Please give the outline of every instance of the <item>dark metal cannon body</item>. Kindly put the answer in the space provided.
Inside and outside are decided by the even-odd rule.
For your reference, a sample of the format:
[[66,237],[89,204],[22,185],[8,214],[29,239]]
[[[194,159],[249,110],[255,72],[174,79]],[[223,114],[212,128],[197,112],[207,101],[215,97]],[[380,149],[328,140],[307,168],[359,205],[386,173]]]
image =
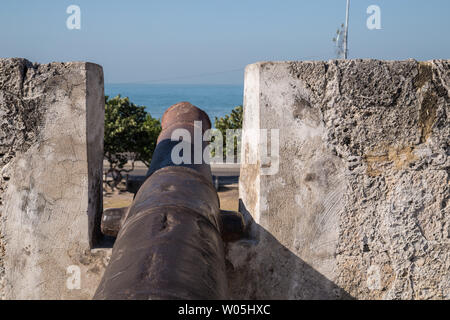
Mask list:
[[[231,213],[220,213],[219,199],[212,182],[210,166],[203,160],[194,164],[194,157],[192,153],[191,163],[174,164],[171,155],[173,149],[180,141],[171,141],[172,132],[177,129],[185,129],[194,135],[194,121],[201,121],[203,132],[211,128],[211,123],[206,113],[188,103],[181,103],[168,108],[162,119],[162,129],[149,171],[147,179],[137,193],[130,208],[112,210],[103,217],[102,229],[105,234],[114,235],[118,232],[109,264],[93,299],[227,299],[227,282],[225,270],[224,249],[223,241],[224,221],[230,221],[225,238],[233,236],[233,229],[242,229],[243,221],[241,216]],[[207,142],[201,142],[201,152],[207,146]],[[199,146],[192,145],[192,151]]]

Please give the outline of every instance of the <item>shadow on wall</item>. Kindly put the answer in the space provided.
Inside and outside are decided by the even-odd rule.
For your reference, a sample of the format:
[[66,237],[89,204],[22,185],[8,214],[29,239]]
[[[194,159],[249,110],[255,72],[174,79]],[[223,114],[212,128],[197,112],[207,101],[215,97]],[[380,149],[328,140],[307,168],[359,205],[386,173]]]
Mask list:
[[354,299],[351,295],[317,271],[284,246],[264,228],[256,223],[240,201],[240,210],[244,216],[249,229],[249,239],[226,244],[226,264],[230,295],[230,299],[271,300],[287,299],[296,300],[350,300]]

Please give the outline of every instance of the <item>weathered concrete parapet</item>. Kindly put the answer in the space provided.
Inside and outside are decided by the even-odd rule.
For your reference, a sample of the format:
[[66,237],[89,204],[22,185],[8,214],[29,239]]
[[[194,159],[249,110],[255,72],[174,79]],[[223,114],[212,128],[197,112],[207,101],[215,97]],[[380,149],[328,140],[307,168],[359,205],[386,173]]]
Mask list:
[[[102,68],[95,64],[79,62],[69,63],[33,64],[23,59],[0,59],[0,297],[8,299],[75,299],[90,298],[95,291],[108,256],[102,251],[90,251],[99,239],[98,228],[102,210],[102,184],[104,97]],[[77,267],[81,272],[80,290],[77,281]]]
[[[349,61],[260,63],[248,66],[246,70],[244,112],[243,159],[254,157],[260,161],[255,164],[242,164],[240,186],[241,211],[249,213],[254,221],[251,240],[228,245],[228,268],[233,298],[341,299],[346,298],[371,299],[450,299],[450,213],[449,196],[450,140],[450,61],[417,62],[413,60],[402,61],[351,60]],[[280,129],[279,172],[273,175],[263,175],[261,164],[261,134],[249,129]]]

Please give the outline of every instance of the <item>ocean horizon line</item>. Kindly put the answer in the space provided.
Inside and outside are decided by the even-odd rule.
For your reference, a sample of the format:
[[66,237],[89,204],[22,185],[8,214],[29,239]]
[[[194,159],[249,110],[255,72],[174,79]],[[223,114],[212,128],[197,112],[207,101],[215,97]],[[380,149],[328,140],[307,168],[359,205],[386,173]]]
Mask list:
[[243,88],[244,84],[223,83],[153,83],[133,82],[105,82],[105,86],[126,85],[156,85],[154,86],[163,85],[184,86],[239,86]]
[[145,106],[147,111],[155,118],[161,118],[164,112],[172,105],[184,101],[188,101],[194,105],[202,109],[209,115],[213,121],[216,117],[220,118],[231,112],[235,107],[243,104],[244,85],[234,84],[155,84],[139,84],[129,83],[125,84],[113,83],[105,84],[105,95],[111,98],[120,94],[121,97],[128,97],[130,101],[138,105]]

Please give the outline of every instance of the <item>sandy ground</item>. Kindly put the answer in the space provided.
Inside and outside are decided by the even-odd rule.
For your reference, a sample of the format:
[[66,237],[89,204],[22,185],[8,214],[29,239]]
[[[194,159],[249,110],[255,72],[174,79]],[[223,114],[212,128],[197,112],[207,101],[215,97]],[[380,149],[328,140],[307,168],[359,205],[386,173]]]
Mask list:
[[[237,183],[232,185],[222,186],[219,190],[218,194],[220,199],[221,209],[225,210],[238,211],[238,199],[239,198],[238,191],[238,187]],[[111,208],[117,208],[126,207],[130,205],[133,199],[133,194],[125,191],[121,191],[113,193],[109,192],[104,194],[103,203],[104,209]]]
[[218,193],[220,201],[220,206],[222,210],[238,211],[239,197],[238,186],[239,185],[235,184],[234,185],[230,185],[224,186],[220,188]]

